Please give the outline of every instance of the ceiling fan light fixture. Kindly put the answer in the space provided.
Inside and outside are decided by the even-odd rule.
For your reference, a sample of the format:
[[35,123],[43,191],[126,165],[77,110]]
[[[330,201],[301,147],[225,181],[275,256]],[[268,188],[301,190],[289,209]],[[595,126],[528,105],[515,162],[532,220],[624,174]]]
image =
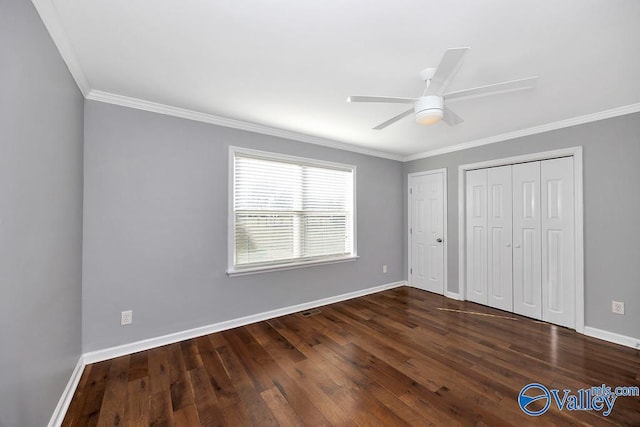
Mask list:
[[442,119],[443,115],[443,110],[439,109],[430,109],[428,110],[424,110],[419,112],[415,114],[415,119],[418,124],[426,125],[430,125],[438,123]]
[[415,115],[415,120],[418,124],[427,125],[437,124],[443,117],[443,97],[439,96],[424,96],[417,100],[414,107]]
[[530,77],[493,84],[452,92],[447,92],[448,85],[460,66],[464,56],[470,48],[465,47],[447,49],[438,66],[425,69],[421,71],[420,76],[425,81],[426,87],[421,97],[415,98],[380,96],[352,96],[348,98],[348,102],[369,102],[413,104],[413,107],[398,114],[373,128],[375,130],[381,130],[414,113],[415,122],[424,125],[432,125],[442,121],[451,126],[455,126],[465,121],[448,107],[445,114],[444,100],[459,100],[535,88],[537,77]]

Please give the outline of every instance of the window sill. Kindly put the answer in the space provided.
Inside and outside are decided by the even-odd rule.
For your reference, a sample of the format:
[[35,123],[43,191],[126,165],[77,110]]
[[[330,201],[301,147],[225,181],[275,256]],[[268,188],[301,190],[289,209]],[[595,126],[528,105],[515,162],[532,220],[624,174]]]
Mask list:
[[295,269],[305,267],[339,263],[350,262],[360,258],[356,255],[344,257],[319,260],[315,260],[298,262],[294,262],[283,264],[253,267],[238,269],[231,269],[227,271],[227,275],[231,277],[249,275],[270,272],[275,271]]

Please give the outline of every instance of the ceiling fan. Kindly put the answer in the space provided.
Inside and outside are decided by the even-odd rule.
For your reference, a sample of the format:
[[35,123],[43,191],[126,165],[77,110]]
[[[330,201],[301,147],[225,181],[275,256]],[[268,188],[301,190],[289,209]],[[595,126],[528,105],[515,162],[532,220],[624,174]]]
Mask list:
[[349,96],[346,102],[369,102],[413,104],[413,107],[374,127],[375,130],[381,130],[405,117],[414,113],[416,122],[420,124],[429,125],[434,124],[442,120],[452,127],[463,122],[462,118],[452,111],[445,103],[447,101],[460,100],[534,88],[537,77],[531,77],[452,92],[445,93],[447,87],[460,67],[464,56],[470,48],[466,47],[448,49],[444,54],[437,68],[427,68],[421,71],[420,75],[427,85],[422,96],[418,98],[410,98],[375,96]]

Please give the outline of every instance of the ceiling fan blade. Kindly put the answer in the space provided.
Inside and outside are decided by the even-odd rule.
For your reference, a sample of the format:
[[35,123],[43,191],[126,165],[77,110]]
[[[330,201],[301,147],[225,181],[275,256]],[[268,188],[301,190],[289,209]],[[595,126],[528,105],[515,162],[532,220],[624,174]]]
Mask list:
[[410,109],[405,111],[382,123],[373,128],[375,130],[381,130],[392,124],[409,115],[413,113],[414,109],[412,108]]
[[430,82],[429,86],[425,92],[425,95],[438,95],[442,94],[458,70],[462,62],[464,56],[470,48],[468,47],[463,47],[459,48],[449,48],[444,54]]
[[516,91],[530,89],[535,87],[538,77],[532,77],[495,84],[478,87],[449,93],[443,95],[446,101],[451,101],[491,95]]
[[397,103],[410,104],[416,102],[417,98],[388,97],[381,96],[350,96],[347,98],[347,102],[370,102],[393,103]]
[[445,106],[443,110],[443,121],[449,125],[450,126],[454,126],[464,122],[464,120],[454,112],[446,106]]

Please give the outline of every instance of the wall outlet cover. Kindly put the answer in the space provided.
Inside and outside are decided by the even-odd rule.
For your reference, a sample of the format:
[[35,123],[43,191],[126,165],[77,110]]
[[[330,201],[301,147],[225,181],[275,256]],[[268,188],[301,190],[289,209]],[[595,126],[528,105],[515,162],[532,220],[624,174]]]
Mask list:
[[122,311],[121,314],[121,325],[128,325],[132,323],[132,310],[128,310],[126,311]]
[[613,300],[612,303],[612,312],[616,314],[624,314],[624,302],[621,302]]

